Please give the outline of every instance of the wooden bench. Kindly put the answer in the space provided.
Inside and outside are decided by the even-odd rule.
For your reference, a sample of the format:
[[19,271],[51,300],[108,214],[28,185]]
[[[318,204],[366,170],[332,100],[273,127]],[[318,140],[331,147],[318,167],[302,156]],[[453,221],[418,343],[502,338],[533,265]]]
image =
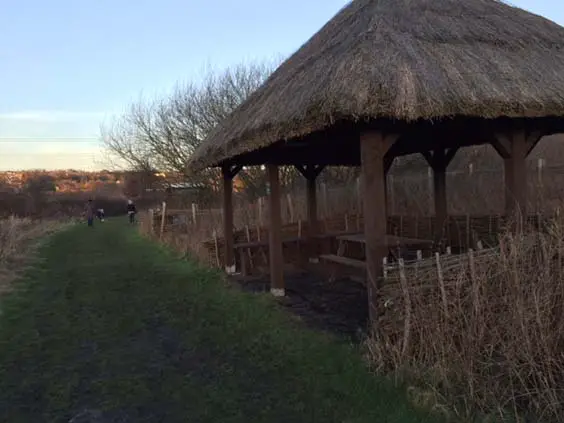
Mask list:
[[366,262],[361,260],[353,259],[348,257],[330,254],[326,255],[321,255],[320,258],[321,260],[332,262],[343,265],[357,268],[365,270],[366,268]]
[[[265,250],[269,247],[269,241],[268,240],[264,241],[256,241],[237,243],[234,245],[234,249],[239,252],[240,261],[241,267],[241,273],[244,277],[248,275],[248,271],[247,258],[249,259],[250,264],[252,268],[252,249],[259,249],[263,255],[265,259],[267,258]],[[302,237],[292,237],[281,240],[283,245],[299,242],[305,239]]]
[[[364,233],[352,233],[342,234],[336,237],[337,241],[339,242],[336,254],[329,254],[321,255],[320,258],[325,261],[330,262],[349,267],[366,270],[367,266],[365,261],[352,258],[345,256],[346,243],[357,243],[364,246],[366,243]],[[396,258],[394,254],[394,249],[399,249],[399,255],[409,247],[428,247],[432,246],[433,242],[429,240],[421,239],[415,239],[390,235],[386,235],[385,244],[388,250],[388,258]],[[334,280],[337,269],[333,269],[330,279]]]

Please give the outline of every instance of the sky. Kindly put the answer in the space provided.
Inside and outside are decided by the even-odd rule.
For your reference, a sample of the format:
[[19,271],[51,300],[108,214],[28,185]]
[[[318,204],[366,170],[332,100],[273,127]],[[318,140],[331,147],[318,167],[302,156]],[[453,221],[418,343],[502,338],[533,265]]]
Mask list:
[[[178,82],[198,81],[202,76],[205,67],[210,65],[217,69],[244,62],[286,57],[296,50],[345,5],[349,0],[287,0],[283,2],[270,0],[100,0],[90,2],[64,0],[22,0],[3,3],[0,15],[0,159],[0,170],[39,168],[53,169],[70,168],[92,170],[109,166],[100,142],[100,125],[123,111],[141,96],[153,96],[166,93]],[[564,26],[564,8],[559,0],[511,0],[511,4],[544,16]]]

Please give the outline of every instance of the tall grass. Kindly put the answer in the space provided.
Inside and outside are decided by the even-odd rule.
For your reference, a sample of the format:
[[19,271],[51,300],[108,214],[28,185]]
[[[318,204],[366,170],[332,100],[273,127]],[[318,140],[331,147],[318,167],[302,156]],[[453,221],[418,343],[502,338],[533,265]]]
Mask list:
[[12,282],[19,273],[30,261],[34,257],[35,248],[40,240],[46,236],[62,228],[66,223],[61,221],[49,220],[35,220],[24,218],[9,217],[5,219],[0,220],[0,294],[10,290]]
[[405,271],[402,284],[386,287],[382,293],[388,306],[379,323],[377,334],[368,343],[372,362],[382,371],[418,386],[418,396],[438,406],[446,407],[460,417],[476,418],[476,414],[511,421],[564,421],[564,217],[556,216],[542,232],[529,230],[519,235],[503,235],[500,239],[500,247],[480,260],[470,258],[458,266],[442,269],[442,280],[436,272]]

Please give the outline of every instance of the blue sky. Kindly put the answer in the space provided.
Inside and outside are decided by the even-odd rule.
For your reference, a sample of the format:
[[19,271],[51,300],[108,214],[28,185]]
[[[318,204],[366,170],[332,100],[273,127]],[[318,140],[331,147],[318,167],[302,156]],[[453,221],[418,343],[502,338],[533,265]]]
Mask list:
[[[125,108],[141,95],[152,96],[168,91],[176,82],[198,79],[207,65],[220,68],[245,61],[269,59],[280,55],[287,56],[297,49],[343,6],[348,0],[287,0],[283,2],[264,0],[98,0],[90,2],[63,0],[22,0],[3,3],[0,15],[0,160],[0,170],[30,168],[99,168],[105,165],[98,140],[100,123]],[[564,25],[564,8],[558,0],[513,0],[511,4],[538,13]]]

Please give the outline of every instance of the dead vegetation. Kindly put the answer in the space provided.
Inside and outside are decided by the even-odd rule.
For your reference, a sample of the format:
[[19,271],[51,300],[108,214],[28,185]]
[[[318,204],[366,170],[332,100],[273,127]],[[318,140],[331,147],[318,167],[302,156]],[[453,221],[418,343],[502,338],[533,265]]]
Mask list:
[[49,235],[59,230],[67,224],[63,222],[54,220],[35,220],[23,218],[10,217],[5,219],[0,220],[0,295],[10,290],[14,280],[21,272],[33,259],[36,248],[44,237]]
[[530,230],[519,236],[506,235],[500,238],[500,246],[485,253],[461,255],[457,264],[432,260],[427,267],[405,266],[397,271],[397,281],[382,290],[382,307],[385,311],[381,317],[376,335],[368,343],[371,360],[380,372],[392,373],[401,381],[414,386],[411,391],[416,401],[445,411],[449,414],[475,419],[477,409],[482,422],[485,415],[494,421],[561,421],[564,414],[564,306],[564,217],[557,216],[547,224],[543,231]]

